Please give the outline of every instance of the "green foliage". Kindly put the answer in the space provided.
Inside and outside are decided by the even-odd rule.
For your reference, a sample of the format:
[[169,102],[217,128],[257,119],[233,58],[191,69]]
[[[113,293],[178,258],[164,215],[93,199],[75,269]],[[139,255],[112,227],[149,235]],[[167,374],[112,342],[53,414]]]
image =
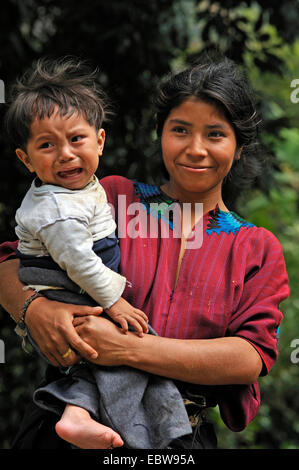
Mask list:
[[[156,86],[161,77],[195,59],[205,47],[216,46],[244,67],[258,95],[260,112],[263,120],[262,138],[267,150],[273,157],[276,184],[266,193],[267,181],[258,182],[255,188],[240,199],[239,207],[243,217],[257,225],[265,226],[276,235],[282,244],[290,280],[291,294],[281,307],[285,317],[280,329],[279,346],[279,359],[270,374],[260,380],[262,403],[258,417],[242,433],[232,433],[223,424],[216,409],[211,412],[218,428],[219,444],[220,448],[299,448],[299,404],[297,398],[299,365],[291,362],[291,341],[299,336],[297,321],[299,310],[299,273],[298,269],[299,253],[299,159],[299,104],[291,100],[291,80],[299,79],[298,0],[231,1],[193,0],[143,0],[115,1],[95,0],[75,4],[71,1],[7,0],[1,10],[0,21],[1,56],[0,77],[7,85],[40,55],[60,56],[67,54],[81,55],[100,67],[102,84],[110,96],[115,109],[114,121],[108,126],[108,138],[99,176],[114,173],[149,181],[155,170],[152,142],[154,137],[151,106]],[[5,343],[6,363],[0,365],[0,447],[8,448],[17,429],[33,390],[42,376],[44,365],[35,357],[24,353],[13,330],[13,323],[4,310],[0,310],[0,337]],[[1,157],[0,164],[0,240],[14,239],[14,213],[29,183],[30,177],[15,159],[2,131],[0,138]],[[5,105],[0,105],[0,117],[2,121]]]

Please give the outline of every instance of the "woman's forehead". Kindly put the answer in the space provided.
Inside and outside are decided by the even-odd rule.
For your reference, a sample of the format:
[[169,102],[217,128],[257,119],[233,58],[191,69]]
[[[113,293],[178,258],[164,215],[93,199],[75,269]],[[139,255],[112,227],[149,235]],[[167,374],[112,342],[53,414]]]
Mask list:
[[[177,106],[171,109],[167,119],[169,120],[176,119],[180,120],[184,120],[183,117],[186,119],[191,118],[189,119],[195,118],[203,120],[215,121],[219,121],[219,123],[227,123],[231,125],[230,119],[227,116],[227,114],[222,106],[215,101],[209,100],[205,100],[201,98],[193,97],[189,97],[184,100]],[[186,123],[189,121],[187,119]]]

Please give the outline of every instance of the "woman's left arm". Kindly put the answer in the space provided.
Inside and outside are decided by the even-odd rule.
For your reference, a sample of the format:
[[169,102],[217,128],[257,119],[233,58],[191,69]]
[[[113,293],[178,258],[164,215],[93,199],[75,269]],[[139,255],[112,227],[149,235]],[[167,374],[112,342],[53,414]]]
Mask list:
[[112,322],[104,318],[96,317],[82,317],[74,319],[74,324],[81,338],[90,344],[99,354],[94,363],[113,366],[126,365],[154,374],[191,383],[206,385],[247,384],[253,383],[258,377],[262,368],[262,361],[260,355],[250,343],[241,337],[229,337],[212,339],[194,340],[165,338],[148,334],[141,338],[131,332],[125,336]]
[[279,306],[289,293],[288,280],[281,245],[271,233],[263,229],[259,229],[259,236],[251,239],[255,251],[249,250],[248,257],[250,262],[248,266],[249,274],[246,278],[238,303],[238,308],[231,314],[225,337],[212,339],[175,339],[149,335],[139,338],[133,333],[124,336],[117,327],[104,318],[90,317],[75,319],[79,335],[98,351],[100,365],[128,365],[155,374],[192,383],[207,385],[249,384],[255,382],[259,375],[265,375],[273,365],[277,357],[277,332],[282,316]]

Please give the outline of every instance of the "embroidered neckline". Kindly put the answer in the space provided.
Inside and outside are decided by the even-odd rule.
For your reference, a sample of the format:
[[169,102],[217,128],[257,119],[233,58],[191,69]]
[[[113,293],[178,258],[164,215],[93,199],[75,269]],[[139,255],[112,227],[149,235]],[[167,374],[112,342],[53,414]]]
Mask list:
[[208,235],[210,235],[215,232],[215,233],[219,234],[222,232],[228,233],[226,234],[232,233],[234,234],[240,230],[240,228],[245,227],[245,228],[254,227],[254,224],[248,222],[242,218],[234,212],[227,212],[221,211],[218,206],[216,209],[209,212],[209,219],[207,225],[206,231]]
[[[148,214],[150,213],[155,217],[163,219],[168,224],[172,230],[173,228],[172,211],[169,212],[169,208],[172,204],[180,202],[177,200],[172,198],[166,194],[157,186],[153,184],[141,183],[135,180],[133,181],[136,194],[146,209]],[[227,234],[231,233],[235,234],[243,227],[247,228],[254,227],[254,224],[247,221],[234,212],[229,212],[221,211],[218,205],[214,209],[203,215],[205,219],[207,216],[207,222],[205,230],[208,235],[215,233],[219,234],[224,231]],[[154,203],[158,204],[158,209],[157,211]],[[167,216],[164,215],[167,211]]]
[[[169,208],[172,204],[180,202],[177,200],[173,199],[166,194],[157,186],[153,184],[141,183],[134,180],[133,182],[136,194],[146,209],[148,214],[151,213],[151,215],[159,219],[163,219],[167,224],[168,222],[170,228],[173,229],[173,216],[172,211],[169,211]],[[167,216],[164,215],[167,213]],[[158,208],[156,207],[158,204]]]

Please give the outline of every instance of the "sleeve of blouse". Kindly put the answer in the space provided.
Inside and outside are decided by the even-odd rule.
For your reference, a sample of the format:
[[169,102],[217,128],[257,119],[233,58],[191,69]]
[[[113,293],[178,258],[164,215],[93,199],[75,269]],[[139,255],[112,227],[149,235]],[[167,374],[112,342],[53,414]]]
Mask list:
[[118,194],[126,194],[126,190],[124,193],[124,186],[127,186],[126,182],[130,181],[123,177],[116,175],[110,175],[112,176],[107,176],[101,179],[100,182],[106,193],[107,198],[108,202],[114,206],[117,205],[117,198]]
[[16,254],[16,250],[18,245],[18,241],[11,242],[7,241],[1,244],[0,245],[0,263],[1,263],[9,259],[13,259],[14,258]]
[[228,334],[232,336],[239,336],[249,341],[259,353],[263,362],[263,367],[261,375],[266,375],[274,364],[277,358],[277,339],[278,329],[283,317],[280,307],[281,302],[287,298],[289,294],[288,278],[281,245],[274,235],[265,229],[259,228],[257,231],[257,235],[249,245],[247,252],[247,266],[243,286],[240,286],[240,294],[238,305],[233,314],[229,323]]
[[[129,201],[133,201],[134,197],[132,196],[135,194],[133,181],[121,176],[115,175],[111,175],[113,176],[108,176],[100,180],[100,182],[104,189],[113,214],[117,225],[117,233],[121,228],[123,212],[126,207]],[[120,203],[119,198],[125,198],[124,206]],[[121,213],[119,215],[119,209]],[[117,217],[120,215],[122,217]]]

